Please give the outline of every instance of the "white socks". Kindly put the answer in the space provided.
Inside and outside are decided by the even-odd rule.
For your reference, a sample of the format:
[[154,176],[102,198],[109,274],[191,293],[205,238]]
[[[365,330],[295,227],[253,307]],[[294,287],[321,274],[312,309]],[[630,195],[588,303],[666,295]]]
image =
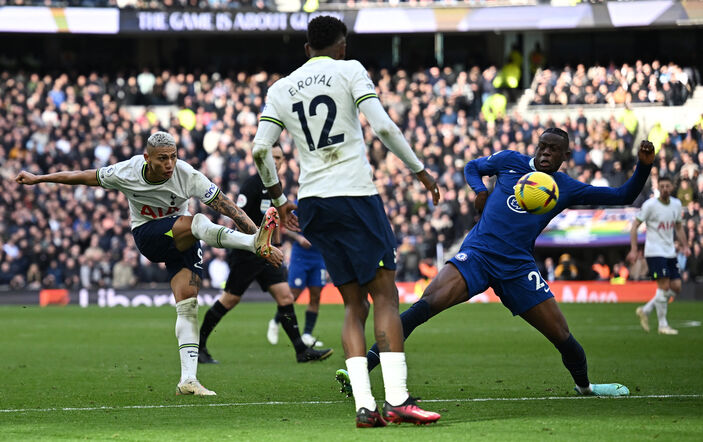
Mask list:
[[659,289],[657,289],[657,294],[648,301],[643,307],[643,312],[648,315],[654,310],[658,292],[659,292]]
[[390,405],[395,406],[400,405],[406,401],[409,395],[407,389],[406,383],[407,379],[407,368],[405,354],[404,352],[381,352],[379,354],[385,390],[385,399]]
[[579,393],[583,395],[587,395],[592,393],[592,383],[591,385],[590,382],[588,387],[581,387],[577,385],[575,387],[578,391]]
[[665,291],[661,289],[657,289],[656,294],[654,298],[654,305],[656,309],[658,321],[658,328],[668,327],[667,314],[669,297],[668,294],[669,290]]
[[[390,405],[397,406],[405,402],[409,396],[406,385],[407,377],[407,368],[404,352],[383,352],[379,354],[385,390],[385,399]],[[368,371],[367,361],[366,357],[353,357],[346,360],[346,364],[354,397],[356,409],[365,408],[372,411],[378,409],[375,400],[372,394]]]
[[372,411],[377,410],[377,405],[372,394],[368,370],[367,360],[364,355],[359,357],[353,357],[346,360],[347,369],[352,387],[353,395],[357,412],[362,407]]
[[178,341],[181,364],[181,383],[187,380],[193,380],[197,379],[198,350],[199,346],[198,319],[198,310],[197,297],[182,300],[176,304],[177,317],[175,329],[175,333]]
[[194,215],[191,226],[191,230],[196,239],[202,240],[211,247],[246,250],[251,252],[255,252],[255,234],[246,234],[212,223],[207,216],[199,213]]

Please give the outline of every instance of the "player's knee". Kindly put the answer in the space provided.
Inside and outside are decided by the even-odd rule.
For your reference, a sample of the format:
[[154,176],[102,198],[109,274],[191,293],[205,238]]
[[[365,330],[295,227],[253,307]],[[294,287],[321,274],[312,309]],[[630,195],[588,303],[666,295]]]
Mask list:
[[369,310],[369,306],[368,302],[358,302],[354,303],[346,303],[345,308],[347,315],[351,316],[365,320],[368,316]]
[[236,306],[240,301],[242,297],[226,292],[225,292],[220,296],[219,301],[223,306],[229,310]]

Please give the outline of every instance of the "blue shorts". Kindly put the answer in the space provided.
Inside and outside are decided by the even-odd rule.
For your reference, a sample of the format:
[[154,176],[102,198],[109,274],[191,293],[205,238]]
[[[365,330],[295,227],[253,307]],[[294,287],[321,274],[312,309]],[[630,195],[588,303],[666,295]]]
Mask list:
[[182,268],[187,268],[195,273],[202,279],[203,275],[203,253],[200,247],[200,241],[196,241],[194,245],[185,251],[179,251],[176,247],[172,236],[167,235],[179,217],[177,216],[150,221],[132,230],[135,242],[141,254],[153,262],[165,262],[170,281]]
[[297,256],[295,252],[291,255],[291,259],[289,264],[288,283],[291,288],[298,289],[303,289],[306,287],[323,287],[326,283],[326,273],[324,261],[321,256],[317,259],[309,259]]
[[490,262],[488,257],[475,250],[467,248],[463,249],[448,261],[456,267],[465,279],[470,298],[485,291],[488,287],[492,288],[503,304],[515,315],[520,315],[535,306],[554,296],[545,280],[541,276],[535,263],[520,270],[517,274],[507,278],[496,271],[497,262]]
[[657,280],[662,278],[677,279],[681,278],[677,264],[676,258],[652,257],[646,257],[646,260],[648,267],[649,274],[652,279]]
[[303,198],[298,203],[299,222],[305,236],[321,253],[333,283],[338,286],[356,281],[363,286],[374,279],[379,267],[395,270],[396,241],[379,195],[357,197]]

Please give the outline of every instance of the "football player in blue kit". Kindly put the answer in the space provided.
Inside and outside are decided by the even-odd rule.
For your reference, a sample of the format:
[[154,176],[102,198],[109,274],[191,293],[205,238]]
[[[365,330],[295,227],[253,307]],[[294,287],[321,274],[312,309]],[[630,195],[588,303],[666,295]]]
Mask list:
[[[534,241],[550,220],[563,210],[574,205],[630,205],[641,191],[648,177],[654,158],[654,148],[651,142],[642,141],[638,154],[639,161],[632,177],[619,188],[595,187],[575,180],[558,170],[570,153],[568,134],[559,128],[549,128],[542,132],[533,158],[508,150],[497,152],[490,156],[476,159],[467,164],[464,171],[467,183],[477,194],[475,204],[482,217],[463,242],[459,252],[451,258],[424,292],[422,298],[401,315],[404,333],[406,339],[416,327],[442,311],[465,301],[491,287],[502,302],[515,315],[519,315],[548,339],[561,354],[563,363],[574,379],[577,393],[582,395],[619,396],[630,394],[628,388],[618,383],[604,384],[591,384],[588,377],[586,355],[582,347],[570,332],[566,321],[548,285],[539,272],[533,256]],[[551,174],[559,187],[560,196],[556,206],[549,212],[539,215],[530,214],[521,209],[515,200],[513,187],[524,174],[535,170]],[[349,395],[351,389],[344,370],[338,370],[337,378],[342,385],[342,392]],[[369,371],[379,364],[375,343],[367,355]],[[497,182],[490,197],[481,177],[497,175]]]

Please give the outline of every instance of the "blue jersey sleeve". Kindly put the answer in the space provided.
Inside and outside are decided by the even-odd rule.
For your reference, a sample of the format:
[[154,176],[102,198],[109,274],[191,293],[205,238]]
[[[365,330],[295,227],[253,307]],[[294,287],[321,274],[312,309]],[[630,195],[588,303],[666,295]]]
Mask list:
[[514,152],[512,151],[498,151],[491,156],[478,158],[467,163],[464,170],[465,179],[468,185],[477,193],[488,190],[482,180],[482,176],[492,176],[497,174],[503,164]]
[[633,202],[642,190],[651,170],[652,165],[645,165],[638,162],[637,166],[634,173],[627,182],[621,186],[616,188],[608,187],[597,187],[571,179],[569,181],[570,189],[568,193],[568,206],[577,205],[629,205]]

